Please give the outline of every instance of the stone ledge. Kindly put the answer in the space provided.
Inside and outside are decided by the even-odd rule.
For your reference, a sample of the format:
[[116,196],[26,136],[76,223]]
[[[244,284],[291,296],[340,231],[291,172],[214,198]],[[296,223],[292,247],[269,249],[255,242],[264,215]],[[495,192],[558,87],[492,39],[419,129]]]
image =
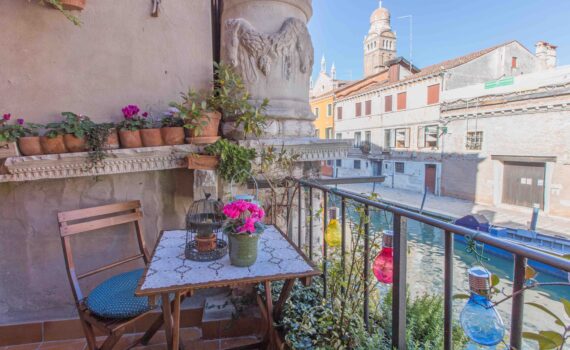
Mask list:
[[353,144],[353,140],[349,139],[344,140],[332,139],[302,138],[277,138],[271,139],[250,140],[240,141],[240,145],[256,149],[258,152],[263,148],[273,146],[278,152],[283,149],[292,154],[297,154],[300,156],[299,161],[303,162],[310,161],[318,161],[342,159],[346,158]]
[[186,166],[185,158],[189,153],[198,152],[202,148],[194,145],[179,145],[175,146],[168,146],[111,150],[99,166],[89,169],[87,161],[88,153],[75,153],[7,158],[4,164],[7,174],[0,174],[0,182],[16,182],[49,179],[56,179],[117,174],[185,168]]

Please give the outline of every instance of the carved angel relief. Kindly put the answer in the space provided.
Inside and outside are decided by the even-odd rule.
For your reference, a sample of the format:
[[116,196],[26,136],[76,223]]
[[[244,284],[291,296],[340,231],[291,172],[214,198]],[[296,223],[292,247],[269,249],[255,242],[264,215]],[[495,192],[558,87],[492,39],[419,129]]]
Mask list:
[[310,75],[313,66],[314,56],[312,42],[306,26],[301,20],[294,18],[289,18],[283,24],[281,28],[277,33],[269,34],[260,33],[247,21],[243,19],[231,19],[226,22],[228,37],[228,60],[242,75],[248,82],[256,82],[259,78],[259,72],[268,77],[275,65],[281,68],[283,78],[287,80],[294,79],[297,71]]

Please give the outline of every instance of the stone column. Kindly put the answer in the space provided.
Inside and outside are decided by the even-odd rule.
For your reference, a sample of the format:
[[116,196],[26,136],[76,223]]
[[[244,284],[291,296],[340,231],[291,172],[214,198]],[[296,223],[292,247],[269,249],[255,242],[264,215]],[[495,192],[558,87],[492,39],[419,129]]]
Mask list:
[[[315,117],[311,111],[309,103],[309,84],[314,58],[312,42],[306,25],[312,14],[311,0],[225,0],[222,18],[222,38],[221,53],[223,61],[232,65],[241,75],[254,101],[259,102],[265,98],[271,100],[268,110],[269,122],[264,138],[309,137],[314,135],[313,121]],[[224,134],[236,139],[243,139],[243,135],[236,129],[231,121],[226,121],[223,126]]]

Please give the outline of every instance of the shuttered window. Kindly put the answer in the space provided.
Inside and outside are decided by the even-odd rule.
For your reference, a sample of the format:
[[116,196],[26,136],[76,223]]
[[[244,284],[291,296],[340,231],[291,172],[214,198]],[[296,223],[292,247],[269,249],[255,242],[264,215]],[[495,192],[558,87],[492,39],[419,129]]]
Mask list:
[[355,104],[355,115],[356,117],[360,117],[362,114],[362,104],[363,103],[359,102]]
[[337,118],[338,120],[342,119],[343,115],[343,108],[340,106],[338,106],[337,109]]
[[392,97],[391,95],[389,96],[385,96],[385,112],[391,112],[393,110],[392,103]]
[[365,103],[365,115],[371,115],[372,113],[371,108],[372,110],[371,102],[372,102],[371,100],[367,100]]
[[406,109],[407,101],[407,94],[406,92],[402,92],[397,95],[397,110],[402,110]]
[[428,105],[435,104],[439,103],[440,95],[440,84],[436,84],[434,85],[428,86],[428,92],[427,103]]

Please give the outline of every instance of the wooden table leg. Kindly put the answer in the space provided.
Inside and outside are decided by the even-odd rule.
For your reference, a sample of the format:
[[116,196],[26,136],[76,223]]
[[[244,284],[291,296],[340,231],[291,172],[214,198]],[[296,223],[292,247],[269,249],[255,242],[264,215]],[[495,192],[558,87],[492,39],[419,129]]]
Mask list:
[[173,339],[172,350],[183,350],[183,346],[181,346],[180,337],[180,328],[181,306],[181,293],[176,291],[173,308],[172,314],[173,312],[173,329],[172,334]]
[[273,316],[275,320],[279,320],[281,317],[282,310],[286,301],[287,301],[294,286],[296,279],[289,279],[287,280],[286,280],[282,288],[279,299],[278,300],[274,307]]
[[173,346],[173,324],[171,308],[170,300],[168,292],[163,294],[161,294],[162,302],[163,315],[164,321],[165,334],[167,342],[167,346],[169,350],[173,349],[172,344]]
[[267,313],[267,333],[266,338],[264,341],[264,345],[266,345],[266,349],[270,350],[273,349],[273,341],[274,325],[273,310],[272,287],[270,281],[264,282],[265,294],[265,305]]

